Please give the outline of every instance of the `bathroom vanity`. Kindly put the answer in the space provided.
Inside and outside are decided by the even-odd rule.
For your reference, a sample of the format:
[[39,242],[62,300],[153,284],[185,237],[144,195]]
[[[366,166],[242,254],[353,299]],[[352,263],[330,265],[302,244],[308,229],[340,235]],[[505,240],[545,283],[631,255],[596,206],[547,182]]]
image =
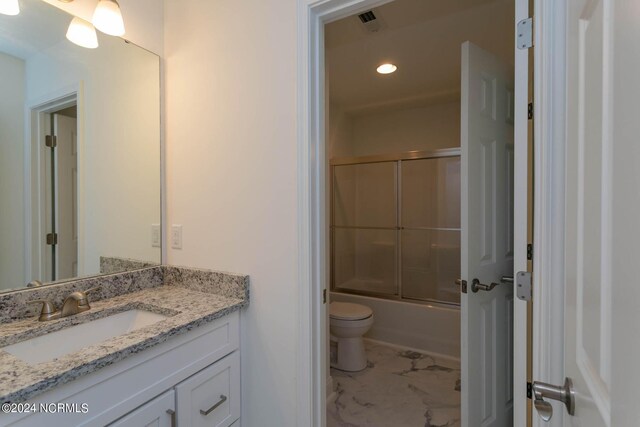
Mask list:
[[0,182],[11,183],[0,188],[2,241],[0,245],[0,405],[0,426],[228,426],[240,422],[240,384],[239,311],[249,303],[248,276],[160,265],[164,249],[162,235],[168,224],[162,224],[160,57],[128,41],[99,32],[95,49],[85,49],[70,42],[65,35],[75,17],[41,0],[20,0],[21,13],[13,15],[0,14],[0,86],[3,126],[0,130]]
[[[0,426],[64,425],[69,426],[138,426],[152,424],[162,426],[229,426],[240,421],[240,381],[239,310],[249,304],[248,276],[165,266],[69,282],[0,296],[0,304],[3,308],[0,322],[0,402],[9,403],[13,413],[0,413]],[[49,299],[57,308],[69,292],[86,290],[100,285],[93,295],[91,309],[75,315],[48,321],[38,321],[39,307],[25,304],[32,299]]]

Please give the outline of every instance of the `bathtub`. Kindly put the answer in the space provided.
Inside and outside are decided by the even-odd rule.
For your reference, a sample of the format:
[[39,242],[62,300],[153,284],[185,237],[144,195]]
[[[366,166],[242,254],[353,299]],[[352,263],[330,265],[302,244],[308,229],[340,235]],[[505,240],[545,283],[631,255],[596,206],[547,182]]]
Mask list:
[[361,304],[368,306],[374,311],[374,324],[365,337],[371,339],[456,359],[460,359],[460,308],[441,305],[419,304],[403,301],[398,301],[334,292],[330,292],[330,301],[347,302]]

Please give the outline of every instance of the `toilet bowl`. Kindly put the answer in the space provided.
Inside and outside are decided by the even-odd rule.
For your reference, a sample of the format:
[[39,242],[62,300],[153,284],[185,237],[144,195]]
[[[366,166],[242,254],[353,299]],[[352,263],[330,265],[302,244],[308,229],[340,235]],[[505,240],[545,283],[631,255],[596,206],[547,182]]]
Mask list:
[[336,349],[331,353],[331,367],[340,370],[353,372],[362,370],[366,368],[367,362],[363,339],[363,335],[369,330],[373,323],[373,311],[369,307],[358,304],[338,302],[332,302],[329,309],[330,319],[330,328],[332,347]]

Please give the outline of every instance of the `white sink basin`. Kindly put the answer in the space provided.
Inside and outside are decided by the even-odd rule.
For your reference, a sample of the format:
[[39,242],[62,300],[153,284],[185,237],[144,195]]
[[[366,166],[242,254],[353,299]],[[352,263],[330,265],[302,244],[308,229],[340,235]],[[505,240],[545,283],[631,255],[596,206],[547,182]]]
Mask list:
[[87,347],[147,326],[167,318],[167,316],[143,310],[133,309],[60,330],[4,347],[1,349],[30,364],[35,364],[50,361],[59,357],[82,349]]

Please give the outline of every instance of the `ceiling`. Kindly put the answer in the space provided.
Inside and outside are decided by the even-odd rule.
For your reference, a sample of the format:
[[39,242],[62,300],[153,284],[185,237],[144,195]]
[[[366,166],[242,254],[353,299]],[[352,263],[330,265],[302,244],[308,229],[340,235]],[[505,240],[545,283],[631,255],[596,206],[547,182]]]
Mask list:
[[[507,63],[513,64],[514,36],[514,2],[510,0],[397,0],[372,9],[381,24],[380,30],[372,33],[367,31],[356,15],[327,24],[325,28],[325,41],[329,91],[331,104],[348,112],[355,112],[388,108],[395,106],[420,105],[459,98],[460,85],[461,44],[467,40],[493,53]],[[381,75],[376,72],[376,67],[385,61],[398,65],[398,70],[393,74]]]
[[69,14],[40,0],[20,0],[21,11],[19,15],[11,16],[0,14],[0,52],[26,60],[31,56],[52,46],[65,39],[67,27],[72,18]]

